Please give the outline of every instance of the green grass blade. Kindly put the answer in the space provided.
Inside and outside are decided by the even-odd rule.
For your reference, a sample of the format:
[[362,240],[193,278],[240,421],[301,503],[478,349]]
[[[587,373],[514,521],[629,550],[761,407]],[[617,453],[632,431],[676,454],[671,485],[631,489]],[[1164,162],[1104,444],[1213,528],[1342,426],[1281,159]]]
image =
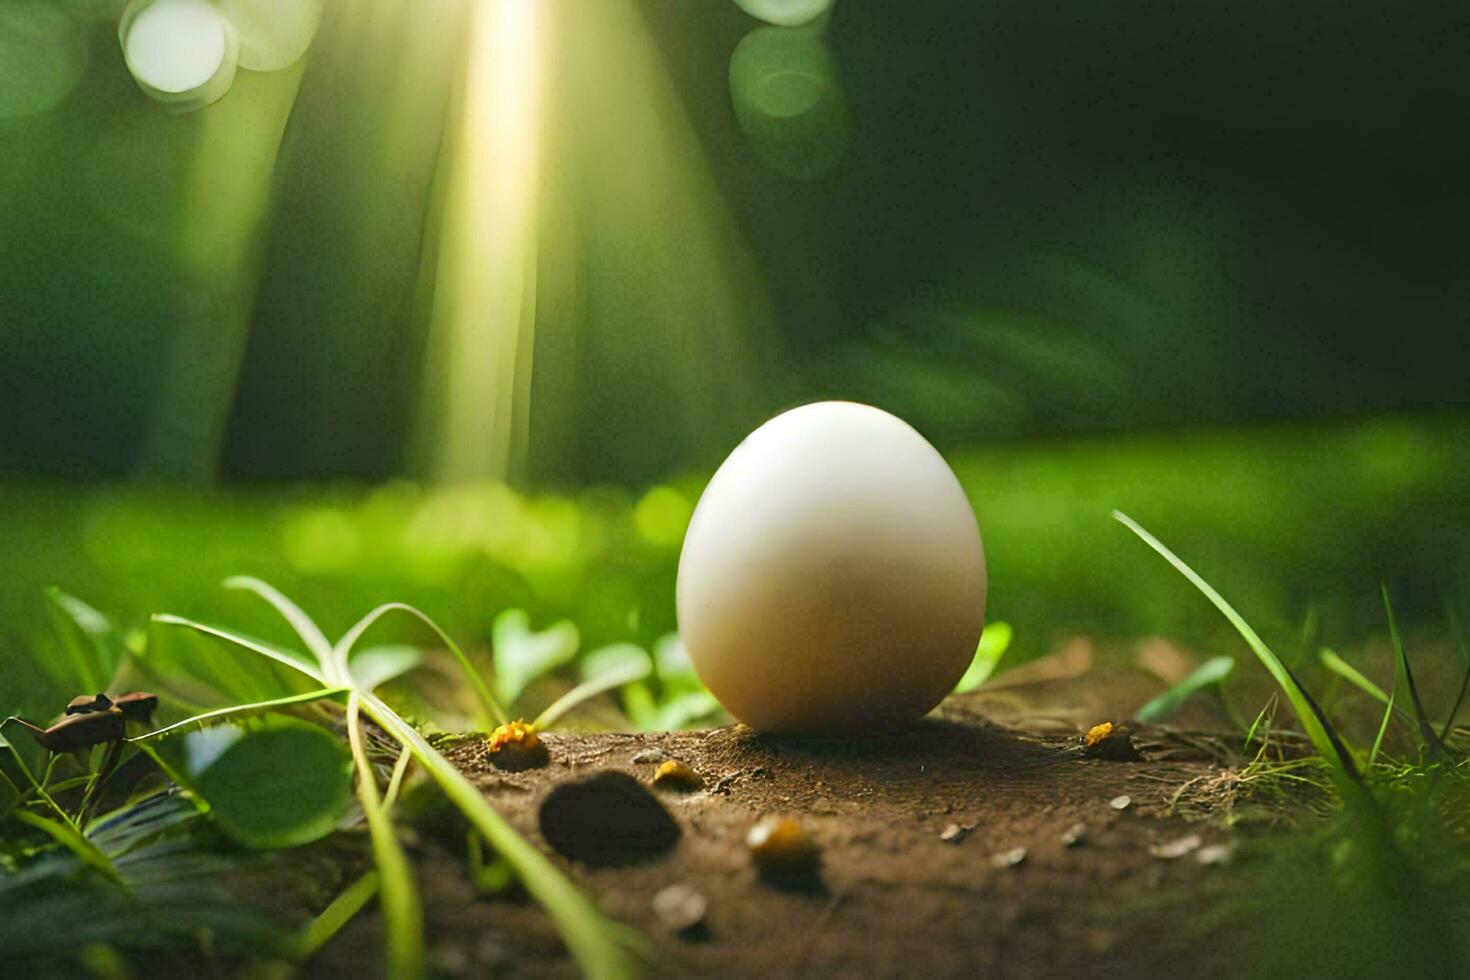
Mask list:
[[356,623],[338,642],[334,649],[334,657],[341,672],[346,676],[348,655],[366,630],[386,614],[397,611],[414,617],[429,627],[446,646],[457,660],[489,717],[499,724],[508,723],[509,717],[490,691],[483,678],[460,648],[434,620],[419,610],[407,604],[394,602],[382,605],[373,610]]
[[486,861],[482,839],[476,831],[472,830],[467,833],[467,856],[471,879],[479,891],[486,894],[500,894],[506,891],[515,881],[514,871],[502,856],[496,855],[493,860]]
[[970,665],[955,687],[955,693],[966,693],[979,688],[994,674],[1011,643],[1014,631],[1008,622],[996,621],[985,625]]
[[1383,716],[1368,759],[1368,767],[1370,771],[1375,764],[1391,717],[1393,713],[1397,684],[1388,698]]
[[411,867],[382,804],[372,767],[366,756],[359,724],[360,694],[354,692],[349,698],[347,710],[347,732],[358,775],[357,792],[368,825],[378,876],[378,884],[387,940],[387,975],[395,980],[407,980],[425,975],[422,907]]
[[57,842],[68,849],[84,864],[94,868],[117,884],[122,885],[122,880],[111,860],[97,847],[68,822],[46,818],[22,809],[13,814],[15,819],[45,832]]
[[278,590],[262,580],[249,576],[233,576],[223,581],[224,588],[250,591],[271,605],[293,629],[306,647],[316,658],[325,677],[340,683],[342,678],[334,676],[333,648],[331,643],[314,621],[300,607]]
[[1164,558],[1210,600],[1240,634],[1257,658],[1277,682],[1295,711],[1308,737],[1323,757],[1335,761],[1345,773],[1354,778],[1361,778],[1352,756],[1318,706],[1290,670],[1230,604],[1198,574],[1154,536],[1120,511],[1114,511],[1113,516]]
[[129,739],[133,743],[161,737],[181,729],[189,728],[242,714],[265,712],[289,706],[313,702],[338,695],[350,693],[350,689],[345,687],[330,687],[301,694],[247,704],[231,706],[201,713],[166,726]]
[[377,870],[369,870],[341,893],[299,933],[296,944],[298,957],[303,960],[309,958],[334,936],[378,893],[379,878]]
[[1458,617],[1452,606],[1448,611],[1450,631],[1456,636],[1461,661],[1465,664],[1466,670],[1460,689],[1441,730],[1440,737],[1442,743],[1448,738],[1470,686],[1470,647],[1467,647],[1465,634],[1459,623]]
[[1386,585],[1382,584],[1381,589],[1397,664],[1408,689],[1422,745],[1437,753],[1443,750],[1443,746],[1429,721],[1418,692],[1402,642]]
[[1410,712],[1394,698],[1383,692],[1381,688],[1332,651],[1325,648],[1319,654],[1319,661],[1325,668],[1343,678],[1383,704],[1388,705],[1392,702],[1391,709],[1412,725],[1415,721]]
[[596,980],[617,980],[637,976],[640,971],[628,945],[635,935],[610,920],[572,882],[494,810],[475,785],[428,743],[417,731],[377,697],[365,695],[362,709],[394,738],[410,749],[415,759],[439,785],[451,802],[498,853],[508,861],[527,890],[547,911],[557,925],[568,948],[585,975]]
[[1216,656],[1207,660],[1177,684],[1140,708],[1134,715],[1135,720],[1145,723],[1155,723],[1166,719],[1176,713],[1188,698],[1204,689],[1218,684],[1234,670],[1235,660],[1227,656]]
[[[85,602],[52,586],[44,592],[58,637],[72,664],[83,691],[90,693],[105,691],[124,656],[122,645],[106,617]],[[85,640],[85,645],[77,641],[78,636]]]
[[47,790],[43,781],[37,779],[26,764],[19,750],[3,736],[3,726],[19,720],[13,716],[0,721],[0,749],[9,750],[16,765],[29,785],[60,819],[75,829],[76,825],[72,819]]
[[155,614],[150,621],[156,624],[181,627],[231,643],[293,669],[324,685],[326,681],[320,670],[312,666],[295,655],[267,642],[224,628],[169,614]]
[[561,696],[544,710],[533,723],[534,728],[543,729],[552,725],[568,712],[589,699],[608,691],[642,679],[651,673],[651,663],[645,658],[642,663],[630,662],[622,664],[597,677],[584,681]]
[[1323,667],[1343,678],[1381,703],[1387,704],[1392,699],[1381,688],[1331,650],[1323,647],[1319,652],[1319,660]]
[[383,810],[385,814],[391,813],[401,788],[407,769],[412,757],[408,748],[404,747],[399,756],[391,773],[387,788],[384,793],[383,804]]
[[1274,709],[1277,702],[1276,695],[1273,694],[1262,708],[1246,732],[1243,746],[1247,749],[1264,722],[1267,726],[1267,730],[1269,734],[1269,725],[1268,714],[1274,715]]

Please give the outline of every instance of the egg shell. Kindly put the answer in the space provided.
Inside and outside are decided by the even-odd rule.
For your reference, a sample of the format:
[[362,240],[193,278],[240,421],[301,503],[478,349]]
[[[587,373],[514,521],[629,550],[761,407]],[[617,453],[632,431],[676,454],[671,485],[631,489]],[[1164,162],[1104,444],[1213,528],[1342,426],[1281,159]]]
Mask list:
[[923,716],[951,691],[973,658],[983,624],[987,581],[978,522],[957,479],[938,452],[907,423],[877,408],[850,402],[821,402],[793,409],[769,421],[746,438],[720,467],[700,498],[684,542],[676,584],[680,636],[701,679],[731,715],[755,729],[787,733],[824,733],[907,722]]

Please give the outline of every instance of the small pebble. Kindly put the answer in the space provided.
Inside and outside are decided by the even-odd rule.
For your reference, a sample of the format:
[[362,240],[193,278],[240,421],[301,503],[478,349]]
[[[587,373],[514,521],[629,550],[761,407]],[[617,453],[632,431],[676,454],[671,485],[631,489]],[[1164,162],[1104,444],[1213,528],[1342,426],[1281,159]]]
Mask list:
[[1087,828],[1085,823],[1077,822],[1070,827],[1062,834],[1061,840],[1064,845],[1069,848],[1078,846],[1083,843],[1086,834]]
[[820,865],[820,849],[806,833],[799,823],[793,819],[768,816],[759,821],[748,833],[746,843],[754,863],[761,874],[771,878],[790,878],[812,875]]
[[1023,847],[1017,847],[991,856],[991,862],[994,867],[1002,869],[1015,867],[1025,861],[1028,851]]
[[1127,795],[1120,795],[1109,801],[1109,806],[1113,809],[1119,811],[1127,809],[1132,803],[1131,797]]
[[1200,848],[1202,842],[1200,837],[1196,834],[1191,834],[1163,844],[1154,845],[1149,848],[1150,854],[1157,858],[1168,860],[1173,860],[1184,856]]
[[668,886],[659,891],[652,900],[652,907],[659,920],[670,930],[676,932],[690,932],[703,923],[707,909],[707,902],[704,896],[693,888],[682,883]]
[[1195,854],[1196,861],[1202,865],[1212,865],[1228,863],[1233,857],[1235,848],[1232,844],[1214,844],[1199,849]]
[[957,844],[965,838],[973,828],[974,824],[962,825],[955,823],[951,823],[944,828],[940,835],[940,840],[953,844]]
[[669,760],[660,764],[652,779],[654,785],[662,789],[670,789],[682,791],[693,791],[703,787],[703,778],[693,769],[684,763],[674,760]]
[[664,752],[658,749],[649,748],[636,753],[630,761],[635,764],[648,764],[657,763],[665,761],[667,757]]

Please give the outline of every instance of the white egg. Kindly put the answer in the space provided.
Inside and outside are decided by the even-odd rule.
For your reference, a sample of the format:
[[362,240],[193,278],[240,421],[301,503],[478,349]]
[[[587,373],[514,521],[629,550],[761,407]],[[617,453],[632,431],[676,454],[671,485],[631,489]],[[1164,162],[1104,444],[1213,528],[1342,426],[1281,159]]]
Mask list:
[[987,582],[979,525],[956,478],[939,453],[907,423],[877,408],[849,402],[820,402],[788,411],[755,430],[721,465],[698,503],[684,542],[677,578],[679,634],[701,679],[731,715],[758,730],[815,733],[907,722],[921,717],[951,691],[973,658],[982,628]]

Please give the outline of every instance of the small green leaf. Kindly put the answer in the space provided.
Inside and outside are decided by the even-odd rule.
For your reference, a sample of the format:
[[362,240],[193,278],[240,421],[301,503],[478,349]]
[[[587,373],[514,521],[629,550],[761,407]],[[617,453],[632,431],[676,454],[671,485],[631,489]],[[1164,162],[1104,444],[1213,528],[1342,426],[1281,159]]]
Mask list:
[[695,721],[705,718],[719,710],[720,706],[718,701],[708,690],[685,691],[667,699],[659,705],[651,727],[657,730],[677,730],[685,728]]
[[653,653],[658,677],[662,683],[681,685],[691,681],[697,686],[701,686],[698,676],[686,649],[677,633],[668,633],[657,640],[654,645]]
[[1013,639],[1013,629],[1007,622],[997,621],[986,625],[979,641],[975,655],[969,667],[956,686],[955,693],[965,693],[979,688],[993,673]]
[[531,630],[529,616],[524,609],[506,609],[497,616],[492,626],[492,637],[496,687],[500,702],[509,707],[533,680],[572,661],[580,644],[580,635],[575,625],[567,620],[558,621],[543,631]]
[[1207,660],[1189,675],[1167,691],[1145,704],[1134,716],[1135,720],[1145,723],[1156,723],[1164,720],[1176,713],[1189,697],[1205,688],[1218,684],[1231,673],[1235,665],[1234,659],[1227,656],[1216,656]]
[[594,682],[610,676],[638,675],[623,683],[640,679],[650,674],[652,665],[648,654],[644,649],[633,643],[618,643],[605,646],[585,654],[580,664],[580,674],[584,682]]
[[251,731],[227,747],[196,780],[198,791],[209,803],[216,821],[230,836],[249,846],[260,848],[290,847],[310,842],[332,831],[350,796],[351,760],[337,739],[320,727],[282,717]]
[[370,691],[416,668],[423,660],[422,652],[415,647],[404,645],[386,645],[366,649],[351,655],[349,662],[349,670],[353,682],[360,689]]
[[628,718],[634,729],[645,731],[660,730],[660,711],[657,699],[648,684],[640,682],[633,682],[624,686],[621,692],[621,706],[624,716]]
[[226,750],[246,734],[245,728],[238,724],[223,724],[190,732],[183,736],[181,757],[184,772],[191,778],[196,778],[213,765]]
[[109,620],[100,612],[81,600],[56,588],[46,590],[46,596],[58,637],[67,656],[69,670],[57,680],[71,683],[80,694],[105,691],[126,654],[121,638]]
[[583,681],[546,708],[533,724],[537,728],[544,728],[553,724],[568,711],[587,700],[606,691],[642,680],[651,673],[652,665],[649,656],[642,648],[630,643],[620,643],[601,648],[588,654],[582,664]]

